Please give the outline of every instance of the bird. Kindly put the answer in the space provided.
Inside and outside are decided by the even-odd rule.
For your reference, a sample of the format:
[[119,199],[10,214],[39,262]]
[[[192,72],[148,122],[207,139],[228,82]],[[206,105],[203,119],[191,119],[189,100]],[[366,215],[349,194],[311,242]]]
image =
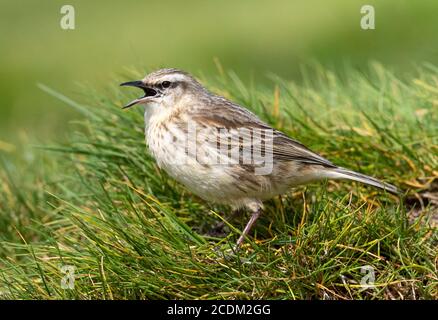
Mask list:
[[351,180],[382,189],[390,193],[399,194],[398,189],[394,186],[369,176],[338,166],[311,150],[299,141],[272,127],[246,108],[208,90],[194,77],[181,69],[167,68],[148,73],[142,80],[125,82],[119,85],[134,87],[142,90],[144,95],[128,103],[124,109],[139,105],[144,105],[145,138],[150,152],[157,162],[158,166],[196,195],[208,202],[229,206],[234,210],[246,209],[252,213],[237,241],[236,248],[240,247],[263,211],[263,202],[274,197],[285,193],[293,187],[327,179],[342,179]]

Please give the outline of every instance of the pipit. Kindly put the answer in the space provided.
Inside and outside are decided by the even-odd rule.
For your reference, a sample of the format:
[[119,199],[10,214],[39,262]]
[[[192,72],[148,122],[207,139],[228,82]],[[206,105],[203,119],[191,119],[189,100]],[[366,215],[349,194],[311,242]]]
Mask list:
[[361,182],[397,194],[397,189],[392,185],[380,181],[372,177],[337,166],[300,143],[262,121],[254,114],[245,108],[209,91],[188,73],[177,69],[162,69],[149,74],[142,80],[122,83],[121,86],[132,86],[143,90],[144,95],[126,105],[124,109],[139,104],[145,105],[144,119],[145,123],[145,135],[149,149],[160,167],[195,194],[210,202],[228,205],[234,209],[247,208],[253,213],[236,243],[240,246],[263,210],[263,201],[286,192],[292,187],[324,179],[346,179]]

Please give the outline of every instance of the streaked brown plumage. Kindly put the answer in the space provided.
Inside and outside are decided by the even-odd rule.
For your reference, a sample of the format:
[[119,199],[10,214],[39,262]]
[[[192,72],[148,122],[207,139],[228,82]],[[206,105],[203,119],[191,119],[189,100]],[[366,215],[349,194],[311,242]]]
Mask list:
[[[236,244],[240,245],[261,213],[263,201],[288,191],[291,187],[324,179],[347,179],[361,182],[383,189],[392,193],[397,193],[397,189],[393,186],[368,176],[339,167],[309,149],[299,142],[272,128],[247,109],[210,92],[191,76],[185,72],[175,69],[162,69],[147,75],[143,80],[124,83],[123,86],[134,86],[140,88],[145,92],[145,96],[128,103],[127,108],[140,103],[145,105],[145,135],[150,150],[160,166],[194,193],[208,201],[229,205],[235,208],[246,207],[252,211],[252,216]],[[250,162],[244,160],[246,155],[252,157]],[[267,168],[271,170],[259,174]],[[234,158],[229,155],[234,153]]]

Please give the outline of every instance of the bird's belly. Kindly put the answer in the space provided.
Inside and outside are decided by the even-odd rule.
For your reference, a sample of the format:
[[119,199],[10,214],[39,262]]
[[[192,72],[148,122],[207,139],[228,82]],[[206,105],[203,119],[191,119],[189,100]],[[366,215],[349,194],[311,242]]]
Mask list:
[[193,155],[186,140],[187,134],[178,128],[168,126],[150,126],[146,131],[147,142],[150,151],[156,160],[158,165],[176,180],[184,185],[195,194],[206,200],[218,203],[237,205],[251,199],[265,200],[287,191],[290,187],[312,181],[308,173],[301,170],[293,163],[275,164],[271,174],[263,175],[258,175],[243,166],[238,165],[228,165],[223,162],[204,158],[205,154],[214,154],[216,150],[211,144],[196,143],[196,151]]
[[249,201],[255,199],[265,200],[287,191],[287,186],[283,185],[272,185],[272,176],[257,176],[252,173],[244,172],[239,165],[227,165],[215,163],[211,164],[204,163],[195,157],[186,156],[183,161],[177,163],[175,154],[185,152],[175,146],[164,145],[158,148],[150,143],[150,150],[154,155],[159,166],[167,172],[173,178],[184,185],[192,192],[198,196],[208,201],[240,207]]
[[232,203],[237,194],[232,193],[232,187],[236,180],[223,168],[211,165],[200,164],[195,158],[187,157],[185,162],[181,163],[176,163],[173,161],[172,154],[163,155],[166,151],[162,152],[160,157],[157,157],[157,162],[161,168],[165,170],[170,176],[187,187],[191,191],[205,200],[221,203]]

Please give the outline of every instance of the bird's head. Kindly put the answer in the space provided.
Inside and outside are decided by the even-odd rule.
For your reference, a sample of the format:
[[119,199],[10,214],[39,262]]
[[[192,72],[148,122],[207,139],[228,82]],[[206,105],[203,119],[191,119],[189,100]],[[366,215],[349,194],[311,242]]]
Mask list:
[[182,98],[187,95],[194,94],[199,94],[205,92],[205,90],[199,82],[186,72],[176,69],[161,69],[147,75],[146,77],[141,80],[126,82],[121,84],[121,86],[132,86],[143,90],[144,95],[132,101],[122,108],[128,108],[138,104],[143,104],[148,105],[152,104],[166,107],[176,104]]

